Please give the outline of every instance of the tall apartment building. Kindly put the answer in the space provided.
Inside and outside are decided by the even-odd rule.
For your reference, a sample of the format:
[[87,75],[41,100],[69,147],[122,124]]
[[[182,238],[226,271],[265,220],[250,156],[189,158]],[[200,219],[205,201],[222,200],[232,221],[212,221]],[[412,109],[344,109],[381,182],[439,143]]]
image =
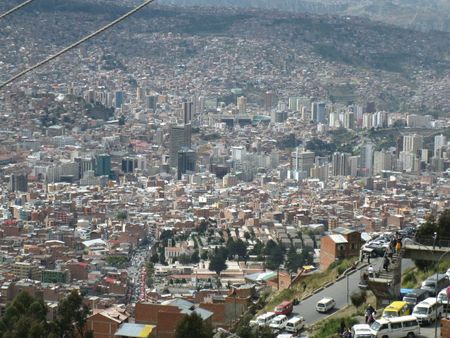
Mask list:
[[419,150],[423,148],[423,136],[417,134],[413,134],[411,135],[407,135],[403,136],[403,151],[408,153],[417,154]]
[[342,153],[336,152],[332,155],[332,175],[335,176],[346,176],[350,175],[350,165],[349,161],[350,157],[350,154],[346,153]]
[[176,167],[178,162],[178,151],[183,147],[191,148],[191,124],[186,124],[184,125],[173,125],[170,130],[170,136],[169,155],[170,167]]

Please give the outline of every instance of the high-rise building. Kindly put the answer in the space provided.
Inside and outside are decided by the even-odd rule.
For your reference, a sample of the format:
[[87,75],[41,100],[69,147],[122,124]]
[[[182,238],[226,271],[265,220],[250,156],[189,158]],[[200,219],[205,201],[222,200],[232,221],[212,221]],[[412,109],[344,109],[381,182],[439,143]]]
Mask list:
[[272,110],[273,106],[274,103],[272,102],[274,101],[273,96],[273,92],[269,90],[269,91],[266,92],[264,97],[265,109],[266,112],[270,112]]
[[317,123],[322,123],[326,120],[325,119],[326,106],[324,102],[312,102],[311,105],[311,120]]
[[349,161],[350,155],[351,154],[345,153],[334,152],[332,156],[332,175],[335,176],[348,176],[350,173],[350,165]]
[[28,179],[26,174],[14,174],[13,172],[10,176],[9,185],[10,190],[14,192],[27,192],[28,190]]
[[384,170],[392,170],[394,161],[394,156],[390,152],[383,149],[383,150],[374,152],[374,157],[373,174],[376,175],[380,173]]
[[132,173],[137,167],[137,159],[133,157],[125,157],[122,159],[121,166],[122,172],[127,173]]
[[184,103],[183,101],[183,122],[185,125],[190,124],[192,120],[193,108],[193,103],[189,101],[185,101]]
[[293,171],[298,173],[299,178],[305,178],[310,176],[310,169],[314,167],[315,161],[315,153],[310,151],[303,151],[299,152],[297,148],[297,151],[291,153],[292,163],[292,169]]
[[447,137],[442,134],[440,135],[435,136],[434,141],[434,156],[436,157],[440,157],[440,150],[442,147],[447,145]]
[[177,176],[178,180],[180,180],[183,174],[187,173],[188,172],[195,172],[196,156],[196,155],[195,151],[186,147],[181,147],[183,148],[178,151],[177,166]]
[[347,129],[354,129],[355,125],[355,116],[353,112],[347,111],[346,113],[345,111],[343,118],[344,116],[343,123],[343,127]]
[[190,123],[185,125],[173,125],[170,130],[170,144],[169,148],[170,166],[175,167],[177,166],[178,158],[178,151],[183,147],[191,148],[191,127]]
[[157,105],[158,97],[155,95],[149,95],[147,96],[146,97],[146,108],[150,110],[155,111],[157,107]]
[[136,92],[136,98],[138,102],[143,102],[143,99],[144,101],[146,95],[146,91],[145,88],[139,87],[137,87]]
[[116,91],[115,94],[115,107],[117,108],[121,108],[123,103],[123,92],[121,91]]
[[365,144],[364,144],[361,150],[361,176],[365,177],[370,176],[372,175],[373,163],[374,144],[370,142]]
[[111,173],[111,156],[108,154],[101,154],[96,156],[96,160],[95,173],[96,176],[109,176]]
[[419,150],[423,148],[423,136],[417,134],[413,134],[411,135],[407,135],[403,136],[403,151],[408,153],[417,154]]
[[246,114],[246,107],[247,101],[246,97],[242,96],[239,96],[237,99],[237,107],[240,115],[241,114]]

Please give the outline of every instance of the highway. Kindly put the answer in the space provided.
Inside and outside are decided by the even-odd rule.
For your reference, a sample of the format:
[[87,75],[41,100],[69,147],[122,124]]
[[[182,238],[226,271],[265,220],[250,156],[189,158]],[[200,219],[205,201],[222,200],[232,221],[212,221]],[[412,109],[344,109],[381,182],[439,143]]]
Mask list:
[[[359,289],[358,284],[360,280],[360,269],[348,275],[348,278],[344,278],[305,300],[301,301],[299,305],[294,306],[293,314],[296,315],[303,316],[307,325],[311,325],[329,316],[336,311],[345,307],[350,301],[349,297],[351,293]],[[336,303],[336,308],[328,313],[323,314],[316,311],[315,308],[317,302],[324,297],[331,297],[335,299]],[[403,272],[414,264],[412,261],[408,259],[404,259],[402,262],[402,272]],[[379,258],[371,262],[375,269],[375,270],[379,269],[383,259]],[[348,286],[348,293],[347,290],[347,284]]]

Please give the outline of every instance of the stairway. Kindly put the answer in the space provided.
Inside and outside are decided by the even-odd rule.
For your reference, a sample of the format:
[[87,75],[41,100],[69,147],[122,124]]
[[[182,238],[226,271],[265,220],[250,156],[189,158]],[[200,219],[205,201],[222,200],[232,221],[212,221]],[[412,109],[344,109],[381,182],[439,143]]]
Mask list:
[[377,306],[381,307],[386,305],[400,296],[401,278],[401,262],[403,255],[403,249],[397,254],[395,252],[390,260],[390,263],[388,271],[385,271],[382,266],[378,271],[375,272],[375,276],[367,280],[367,284],[369,289],[374,293],[377,299]]

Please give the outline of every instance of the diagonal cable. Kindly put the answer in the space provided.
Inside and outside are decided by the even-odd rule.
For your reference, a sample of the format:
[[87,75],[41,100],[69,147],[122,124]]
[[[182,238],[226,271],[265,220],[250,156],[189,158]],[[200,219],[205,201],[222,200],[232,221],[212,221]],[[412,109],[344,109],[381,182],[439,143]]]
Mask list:
[[155,1],[156,0],[145,0],[142,4],[131,10],[115,20],[94,32],[86,36],[78,41],[43,60],[28,68],[15,75],[6,81],[0,84],[0,89],[6,86],[19,78],[36,69],[44,65],[65,53],[75,48],[88,40],[89,40],[100,34],[134,14],[142,9],[146,6]]
[[0,19],[2,19],[18,10],[34,1],[35,0],[28,0],[20,4],[6,12],[0,15]]

